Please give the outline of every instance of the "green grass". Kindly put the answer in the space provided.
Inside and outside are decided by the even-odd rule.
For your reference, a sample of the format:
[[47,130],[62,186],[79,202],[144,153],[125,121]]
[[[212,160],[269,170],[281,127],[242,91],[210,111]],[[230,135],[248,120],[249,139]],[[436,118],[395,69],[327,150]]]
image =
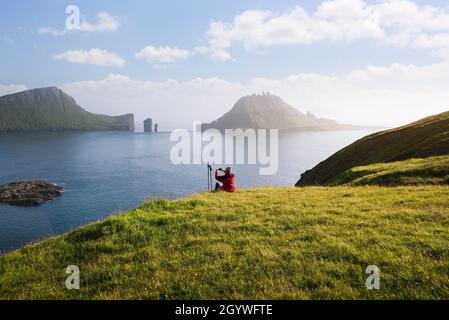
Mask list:
[[[389,187],[337,187],[281,188],[266,188],[239,191],[234,194],[201,194],[175,201],[161,200],[150,202],[125,214],[113,217],[58,237],[0,256],[0,299],[285,299],[449,299],[449,186]],[[65,268],[69,265],[78,265],[81,271],[81,290],[65,290]],[[368,265],[377,265],[381,272],[381,290],[366,290],[365,285],[365,270]]]
[[33,131],[98,130],[123,130],[130,131],[134,130],[134,116],[131,114],[119,116],[110,116],[90,113],[77,104],[74,99],[55,87],[29,90],[0,97],[0,132]]
[[310,170],[301,175],[301,179],[297,182],[297,186],[320,185],[328,185],[339,176],[352,168],[360,166],[365,166],[377,163],[385,163],[408,160],[414,158],[425,158],[437,156],[449,155],[449,112],[439,114],[429,117],[402,127],[397,128],[372,134],[359,140],[336,153]]
[[441,156],[422,159],[412,159],[403,161],[388,163],[383,163],[357,167],[350,169],[329,183],[335,185],[347,184],[358,185],[379,185],[388,186],[411,185],[449,185],[449,156]]

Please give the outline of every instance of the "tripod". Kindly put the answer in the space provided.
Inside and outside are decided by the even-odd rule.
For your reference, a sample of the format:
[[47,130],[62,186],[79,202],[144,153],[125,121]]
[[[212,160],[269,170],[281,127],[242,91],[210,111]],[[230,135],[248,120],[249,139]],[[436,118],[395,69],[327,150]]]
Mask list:
[[208,175],[208,192],[209,192],[213,191],[213,187],[212,172],[212,167],[209,162],[207,165]]

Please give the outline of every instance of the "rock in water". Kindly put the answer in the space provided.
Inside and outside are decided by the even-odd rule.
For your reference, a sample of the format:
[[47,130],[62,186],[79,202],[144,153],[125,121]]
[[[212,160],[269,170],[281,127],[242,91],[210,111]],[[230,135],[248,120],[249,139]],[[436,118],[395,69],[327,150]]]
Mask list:
[[149,118],[144,121],[144,132],[150,132],[150,134],[153,130],[152,125],[152,120],[153,119]]
[[55,185],[43,180],[35,180],[31,181],[20,181],[4,185],[0,185],[0,203],[7,203],[11,205],[22,206],[36,206],[52,200],[61,195],[63,187]]

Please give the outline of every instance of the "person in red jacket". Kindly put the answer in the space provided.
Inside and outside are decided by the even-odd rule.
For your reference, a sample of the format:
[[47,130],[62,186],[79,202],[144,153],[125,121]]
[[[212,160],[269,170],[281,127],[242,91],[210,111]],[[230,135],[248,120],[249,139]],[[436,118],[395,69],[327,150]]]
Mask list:
[[[235,190],[235,176],[232,172],[231,168],[229,167],[224,170],[220,168],[216,170],[215,175],[216,180],[222,183],[221,187],[219,183],[216,183],[216,191],[234,192]],[[224,175],[220,175],[219,173],[220,171],[224,173]]]

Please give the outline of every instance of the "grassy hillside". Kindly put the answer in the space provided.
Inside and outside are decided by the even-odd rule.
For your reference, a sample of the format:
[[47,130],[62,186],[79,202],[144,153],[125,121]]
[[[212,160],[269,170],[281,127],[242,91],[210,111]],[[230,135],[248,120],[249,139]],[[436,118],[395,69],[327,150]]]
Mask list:
[[0,132],[17,131],[45,131],[68,130],[119,130],[130,131],[134,130],[134,118],[132,114],[114,117],[110,116],[90,113],[77,104],[75,100],[56,87],[35,89],[0,97]]
[[371,164],[400,161],[415,158],[424,158],[434,156],[449,155],[449,111],[438,115],[432,116],[406,126],[373,134],[364,138],[345,148],[335,154],[312,169],[303,174],[297,184],[297,186],[330,184],[333,180],[346,171],[357,166],[365,166]]
[[449,185],[449,156],[443,156],[439,157],[433,157],[421,159],[413,159],[389,163],[383,163],[357,167],[350,169],[328,183],[334,185],[348,184],[357,185],[376,185],[389,186],[412,185],[421,185],[425,184],[434,185]]
[[[148,203],[123,215],[115,216],[72,232],[0,257],[0,298],[5,299],[79,299],[208,299],[231,298],[263,299],[267,298],[304,299],[381,299],[430,298],[449,299],[449,186],[430,186],[387,188],[383,187],[344,187],[268,188],[239,191],[234,194],[201,194],[174,201],[161,200]],[[81,272],[81,290],[69,291],[65,289],[65,268],[69,265],[78,265]],[[381,271],[381,290],[367,290],[365,286],[365,270],[368,265],[377,265]]]

